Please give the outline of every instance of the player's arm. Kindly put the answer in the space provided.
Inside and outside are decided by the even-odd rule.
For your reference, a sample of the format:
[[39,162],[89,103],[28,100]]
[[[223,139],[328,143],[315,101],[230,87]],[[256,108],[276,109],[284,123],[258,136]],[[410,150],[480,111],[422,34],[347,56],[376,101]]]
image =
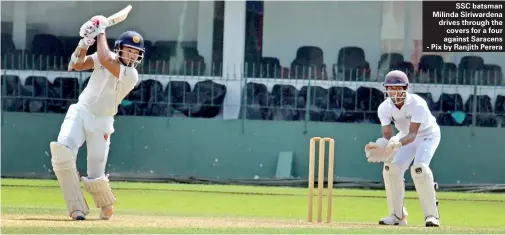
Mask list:
[[404,146],[414,141],[415,140],[419,129],[421,125],[421,123],[417,123],[411,122],[409,128],[409,133],[398,141]]
[[80,71],[89,70],[93,68],[94,68],[94,63],[93,59],[88,56],[87,55],[87,51],[94,41],[92,38],[91,40],[84,38],[80,40],[78,45],[71,57],[71,62],[70,60],[71,65],[69,66],[68,71],[73,71],[71,70]]
[[427,104],[425,108],[422,104],[417,104],[419,105],[414,106],[411,111],[412,116],[411,117],[411,122],[409,128],[409,133],[398,141],[404,146],[414,141],[415,140],[421,125],[424,120],[427,113],[428,112],[430,112],[427,106]]
[[101,65],[105,68],[117,78],[119,79],[120,75],[120,63],[111,55],[110,50],[108,46],[106,37],[105,33],[100,33],[97,37],[97,53],[98,59]]
[[391,125],[386,125],[388,126],[382,126],[382,134],[383,138],[384,138],[388,140],[393,137],[393,129]]
[[380,105],[378,109],[378,116],[381,123],[382,129],[382,137],[388,140],[393,136],[393,129],[391,125],[391,117],[389,116],[385,106],[384,105]]
[[378,109],[378,116],[381,123],[382,129],[382,137],[373,142],[368,143],[365,147],[365,153],[368,162],[385,162],[390,160],[392,156],[391,152],[386,152],[384,148],[386,147],[389,141],[393,136],[393,132],[391,122],[390,111],[389,113],[387,107],[383,102]]

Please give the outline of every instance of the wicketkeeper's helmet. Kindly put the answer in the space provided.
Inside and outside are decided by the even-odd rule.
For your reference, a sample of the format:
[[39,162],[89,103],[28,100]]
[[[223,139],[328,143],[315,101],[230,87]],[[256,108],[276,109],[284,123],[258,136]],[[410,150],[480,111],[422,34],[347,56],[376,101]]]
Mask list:
[[385,77],[385,81],[384,81],[383,85],[385,89],[385,98],[389,97],[393,103],[398,104],[402,102],[406,99],[409,87],[409,80],[407,75],[403,72],[399,70],[393,70],[388,73]]

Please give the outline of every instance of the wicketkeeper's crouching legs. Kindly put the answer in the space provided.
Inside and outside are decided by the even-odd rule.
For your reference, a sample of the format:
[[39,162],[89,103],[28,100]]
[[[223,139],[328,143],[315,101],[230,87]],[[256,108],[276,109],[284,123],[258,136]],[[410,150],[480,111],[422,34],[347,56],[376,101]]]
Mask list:
[[422,208],[425,220],[425,225],[428,227],[440,227],[438,207],[436,196],[434,178],[433,173],[429,166],[435,152],[438,147],[440,140],[440,135],[434,135],[422,139],[423,141],[419,145],[416,152],[416,156],[413,164],[411,168],[411,174]]
[[[379,221],[380,224],[387,225],[407,225],[407,212],[404,205],[404,198],[405,192],[403,174],[404,176],[405,169],[402,161],[399,165],[394,161],[391,163],[384,163],[383,175],[388,205],[390,216],[384,218]],[[417,158],[410,170],[421,205],[427,227],[436,227],[440,226],[439,218],[438,205],[436,197],[435,186],[433,174],[429,166],[424,163],[418,163]]]
[[433,174],[429,166],[425,164],[414,164],[411,168],[411,175],[414,182],[415,186],[421,205],[427,227],[439,227],[439,215],[437,201],[436,196],[434,179]]
[[379,224],[386,225],[401,225],[399,226],[407,225],[407,218],[408,214],[404,206],[404,201],[405,189],[404,180],[403,176],[405,171],[396,164],[389,163],[385,163],[383,170],[383,176],[389,212],[389,216],[384,218],[379,221]]
[[379,222],[379,224],[386,225],[407,225],[407,220],[408,214],[404,204],[405,188],[404,179],[404,175],[414,157],[416,149],[414,145],[406,145],[397,150],[394,154],[390,162],[384,162],[383,172],[383,176],[389,212],[389,216],[382,218]]

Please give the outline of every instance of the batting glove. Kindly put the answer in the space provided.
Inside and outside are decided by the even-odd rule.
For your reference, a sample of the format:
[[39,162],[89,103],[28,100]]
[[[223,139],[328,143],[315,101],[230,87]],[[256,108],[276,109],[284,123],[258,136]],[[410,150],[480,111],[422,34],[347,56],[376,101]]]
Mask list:
[[106,32],[105,31],[105,30],[109,23],[109,22],[105,16],[99,15],[97,16],[92,17],[90,21],[94,22],[96,29],[96,35],[98,35]]

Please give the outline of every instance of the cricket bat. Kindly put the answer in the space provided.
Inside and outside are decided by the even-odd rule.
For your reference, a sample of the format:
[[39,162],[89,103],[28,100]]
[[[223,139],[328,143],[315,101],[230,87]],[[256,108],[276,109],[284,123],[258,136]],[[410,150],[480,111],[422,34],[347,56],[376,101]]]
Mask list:
[[[129,5],[120,11],[112,15],[107,18],[108,22],[108,24],[106,27],[114,26],[115,25],[125,20],[127,17],[133,6]],[[73,62],[69,62],[67,70],[70,71],[74,68],[73,67],[74,63]],[[76,52],[73,52],[77,54],[78,54],[80,50],[79,48],[76,48]]]
[[107,18],[109,23],[108,23],[107,27],[109,27],[117,24],[125,20],[127,17],[133,6],[129,5],[120,11],[112,15]]

